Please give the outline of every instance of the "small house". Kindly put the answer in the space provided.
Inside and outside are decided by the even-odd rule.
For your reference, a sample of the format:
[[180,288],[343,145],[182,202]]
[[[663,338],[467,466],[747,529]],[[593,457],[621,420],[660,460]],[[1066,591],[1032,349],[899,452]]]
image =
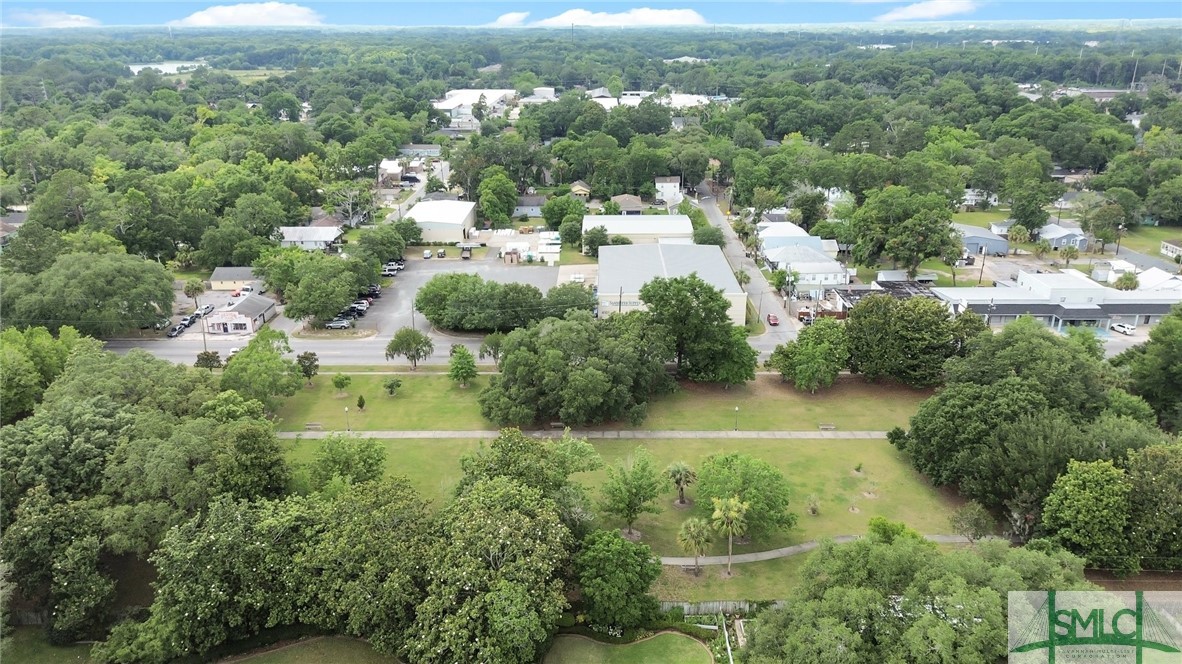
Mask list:
[[1003,256],[1009,252],[1009,241],[988,229],[965,224],[953,223],[952,227],[960,234],[965,251],[970,255],[984,255]]
[[542,216],[541,208],[547,200],[546,196],[533,195],[531,196],[519,196],[512,216],[516,217],[521,216],[534,217],[538,217]]
[[590,186],[582,180],[577,180],[570,185],[570,195],[575,198],[585,201],[587,201],[591,192]]
[[1087,249],[1089,240],[1081,229],[1062,226],[1058,224],[1051,223],[1043,226],[1038,232],[1038,239],[1047,241],[1053,250],[1057,251],[1067,246],[1074,246],[1081,252]]
[[675,205],[681,197],[680,190],[680,177],[676,176],[655,177],[656,198],[664,201],[670,205]]
[[308,251],[327,250],[337,242],[343,234],[340,226],[319,227],[311,226],[302,226],[294,227],[287,226],[279,228],[281,247],[298,247]]
[[213,272],[209,280],[211,291],[233,291],[238,290],[257,281],[257,277],[252,267],[218,267]]
[[1173,260],[1178,260],[1182,255],[1182,239],[1177,240],[1165,240],[1161,242],[1160,253],[1164,256]]
[[642,200],[637,196],[629,194],[624,194],[611,197],[611,201],[617,204],[620,210],[620,214],[627,215],[639,215],[643,213],[645,206]]
[[277,307],[275,301],[269,298],[254,294],[248,294],[237,299],[224,308],[216,310],[202,319],[208,333],[213,334],[248,334],[256,332],[268,321],[277,316]]

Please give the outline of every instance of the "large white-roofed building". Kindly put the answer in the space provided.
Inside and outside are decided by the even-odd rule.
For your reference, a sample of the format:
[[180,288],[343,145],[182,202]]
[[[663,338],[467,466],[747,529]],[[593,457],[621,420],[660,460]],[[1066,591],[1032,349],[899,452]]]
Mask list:
[[625,236],[635,244],[667,243],[672,242],[692,242],[693,234],[693,226],[688,216],[684,215],[584,215],[582,229],[584,234],[594,228],[601,226],[605,228],[609,236]]
[[422,242],[439,242],[456,243],[465,241],[468,237],[470,229],[475,226],[475,203],[470,201],[433,200],[419,202],[405,215],[414,219],[422,231]]
[[640,291],[643,286],[657,278],[675,278],[697,274],[703,281],[720,290],[729,303],[728,314],[732,324],[745,325],[747,295],[736,279],[721,249],[714,245],[670,244],[636,244],[600,247],[599,253],[598,290],[599,317],[646,308],[640,297]]

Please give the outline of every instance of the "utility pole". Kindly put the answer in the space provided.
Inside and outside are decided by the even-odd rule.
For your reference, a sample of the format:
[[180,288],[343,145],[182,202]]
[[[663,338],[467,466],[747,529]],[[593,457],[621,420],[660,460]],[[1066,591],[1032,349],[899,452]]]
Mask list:
[[623,287],[621,286],[620,288],[618,302],[618,313],[622,313],[622,303],[623,291]]
[[986,256],[987,252],[982,252],[981,257],[981,266],[979,276],[978,285],[981,285],[983,280],[983,272],[984,272]]

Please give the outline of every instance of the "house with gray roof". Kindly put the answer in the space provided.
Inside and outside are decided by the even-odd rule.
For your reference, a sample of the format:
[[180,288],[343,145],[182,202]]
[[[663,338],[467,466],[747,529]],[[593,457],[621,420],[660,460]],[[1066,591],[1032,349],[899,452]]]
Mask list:
[[302,226],[294,227],[287,226],[279,228],[281,247],[298,247],[309,251],[326,250],[339,240],[344,232],[340,226],[317,227],[313,226]]
[[600,317],[646,308],[640,297],[640,290],[646,284],[657,278],[676,278],[696,274],[704,281],[720,291],[729,303],[728,314],[733,325],[745,325],[747,296],[738,282],[720,247],[713,245],[671,244],[604,245],[599,251],[598,290],[598,313]]
[[1081,252],[1087,249],[1089,241],[1082,229],[1053,223],[1048,223],[1038,230],[1037,235],[1038,240],[1046,240],[1051,246],[1052,250],[1057,251],[1067,246],[1074,246]]
[[275,301],[263,296],[254,294],[247,294],[234,299],[226,306],[217,310],[201,319],[209,334],[250,334],[256,332],[268,321],[277,316],[277,306]]
[[953,222],[952,227],[960,234],[965,251],[970,255],[978,255],[982,254],[994,256],[1005,256],[1009,250],[1008,240],[986,228]]

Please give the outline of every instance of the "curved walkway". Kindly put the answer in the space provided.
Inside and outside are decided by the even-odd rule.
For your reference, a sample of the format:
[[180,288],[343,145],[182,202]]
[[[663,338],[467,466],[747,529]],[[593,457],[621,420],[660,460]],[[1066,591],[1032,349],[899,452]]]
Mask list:
[[[806,430],[784,431],[712,430],[706,431],[664,430],[570,430],[572,436],[593,440],[614,439],[793,439],[802,440],[833,439],[884,439],[888,436],[886,431],[818,431]],[[365,431],[359,430],[352,433],[362,436],[381,439],[460,439],[495,438],[501,433],[497,430],[385,430]],[[295,431],[279,432],[279,438],[288,439],[304,438],[317,439],[341,433],[341,431]],[[536,437],[560,436],[562,432],[558,430],[525,432]]]
[[[814,550],[819,547],[820,542],[814,540],[791,546],[772,550],[734,555],[731,559],[731,563],[744,563],[757,562],[789,557]],[[947,544],[970,544],[968,539],[958,535],[924,535],[925,539],[936,543]],[[691,557],[661,557],[661,564],[669,566],[694,566],[695,560]],[[727,565],[727,556],[703,556],[698,559],[698,564],[705,566]],[[829,539],[837,543],[847,543],[857,540],[861,536],[836,536]]]

